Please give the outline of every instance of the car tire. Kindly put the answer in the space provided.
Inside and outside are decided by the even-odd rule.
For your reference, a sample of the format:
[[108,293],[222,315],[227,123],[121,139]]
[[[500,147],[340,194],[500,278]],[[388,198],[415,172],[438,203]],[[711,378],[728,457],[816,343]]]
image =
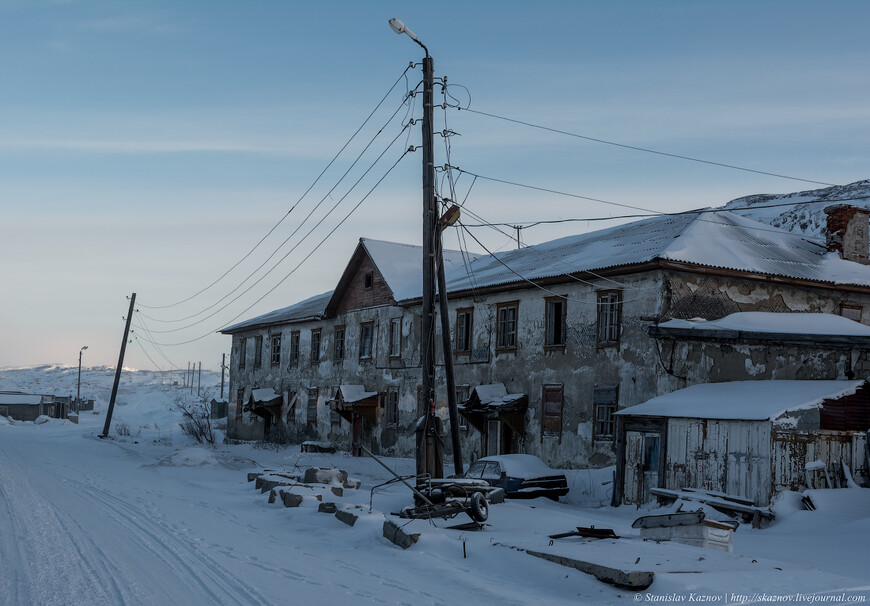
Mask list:
[[483,494],[479,492],[475,492],[470,498],[469,513],[470,517],[475,521],[481,523],[486,521],[488,517],[488,504]]

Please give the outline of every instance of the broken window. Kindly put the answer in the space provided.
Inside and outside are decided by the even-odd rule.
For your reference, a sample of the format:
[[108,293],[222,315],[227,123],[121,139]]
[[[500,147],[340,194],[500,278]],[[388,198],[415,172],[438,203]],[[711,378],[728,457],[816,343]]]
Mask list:
[[364,279],[364,287],[367,291],[373,288],[373,274],[374,273],[370,272],[365,274]]
[[861,322],[862,311],[862,307],[856,305],[842,304],[840,307],[840,315],[846,318],[857,322]]
[[545,345],[549,347],[561,347],[565,345],[566,321],[566,301],[564,297],[546,299],[545,323],[546,327],[545,341]]
[[517,328],[518,302],[510,302],[498,304],[497,309],[497,339],[496,346],[497,350],[515,350],[517,346]]
[[599,345],[610,345],[618,343],[620,330],[621,300],[621,291],[607,291],[598,293],[597,301],[598,321],[597,340]]
[[281,334],[272,334],[271,337],[271,365],[276,366],[280,365]]
[[561,385],[553,385],[551,386],[545,386],[543,390],[543,419],[542,428],[543,436],[548,437],[561,437],[562,429],[563,390]]
[[456,319],[456,336],[454,348],[456,353],[467,353],[471,351],[472,337],[471,339],[472,331],[473,309],[458,309]]
[[390,358],[399,358],[402,354],[402,318],[394,318],[390,320]]
[[594,389],[593,400],[595,420],[594,429],[594,439],[599,440],[612,440],[614,432],[614,421],[613,414],[616,410],[618,395],[618,391],[617,386],[603,386]]
[[334,360],[341,360],[344,358],[345,342],[345,326],[339,326],[335,328],[334,335]]
[[320,358],[321,333],[321,329],[311,330],[311,362],[314,363],[319,362]]
[[360,324],[360,334],[359,357],[361,359],[368,359],[372,358],[373,334],[373,323],[370,322]]

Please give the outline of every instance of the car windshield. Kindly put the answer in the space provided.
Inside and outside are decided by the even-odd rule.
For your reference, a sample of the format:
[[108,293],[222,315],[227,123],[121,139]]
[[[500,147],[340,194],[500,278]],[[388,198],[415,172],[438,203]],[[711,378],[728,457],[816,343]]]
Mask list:
[[482,478],[485,465],[485,463],[481,461],[478,461],[471,466],[465,475],[469,478]]
[[498,462],[487,462],[481,476],[480,477],[484,479],[497,479],[501,477],[501,469]]

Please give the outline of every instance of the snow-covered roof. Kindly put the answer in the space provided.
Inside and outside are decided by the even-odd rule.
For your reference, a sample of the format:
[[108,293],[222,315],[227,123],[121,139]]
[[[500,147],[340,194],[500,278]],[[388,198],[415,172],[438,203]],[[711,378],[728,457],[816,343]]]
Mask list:
[[342,385],[339,387],[343,402],[348,403],[355,403],[372,397],[378,395],[378,391],[366,391],[364,385]]
[[42,403],[43,399],[41,395],[17,394],[6,393],[4,394],[0,394],[0,404],[5,405],[37,405]]
[[290,306],[223,328],[218,332],[225,333],[230,333],[246,328],[251,328],[257,326],[315,319],[322,317],[324,310],[332,295],[333,291],[329,291],[309,298]]
[[619,415],[694,418],[729,420],[771,420],[789,411],[821,407],[822,401],[854,394],[866,382],[862,381],[807,381],[783,380],[779,381],[745,381],[699,384],[657,397],[638,405],[626,408],[615,413]]
[[481,404],[485,406],[498,406],[513,403],[525,397],[525,394],[508,394],[504,383],[495,383],[497,384],[478,385],[474,390]]
[[760,333],[770,333],[841,336],[846,337],[870,337],[870,327],[838,315],[817,313],[738,312],[716,320],[693,319],[689,320],[673,319],[658,325],[659,329],[674,329],[694,331]]
[[[362,238],[361,243],[383,277],[397,302],[422,297],[422,246],[405,244]],[[459,270],[464,272],[466,262],[471,262],[481,255],[445,249],[442,251],[446,273]]]
[[836,253],[827,253],[823,245],[796,234],[725,211],[651,218],[590,233],[567,237],[525,248],[480,258],[470,264],[471,276],[463,269],[448,273],[447,281],[448,291],[455,291],[556,276],[576,272],[603,270],[607,268],[645,263],[659,259],[689,263],[714,268],[728,269],[823,282],[870,286],[870,267],[840,259]]
[[268,402],[283,397],[274,391],[276,390],[270,388],[259,388],[252,390],[252,397],[255,402]]

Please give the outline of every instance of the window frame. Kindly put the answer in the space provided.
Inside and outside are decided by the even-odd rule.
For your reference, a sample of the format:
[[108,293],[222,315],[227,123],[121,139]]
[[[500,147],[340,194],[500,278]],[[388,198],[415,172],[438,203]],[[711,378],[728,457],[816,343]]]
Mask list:
[[364,276],[363,284],[364,290],[373,290],[374,279],[373,278],[374,272],[366,272]]
[[311,363],[316,363],[320,362],[321,358],[320,352],[322,340],[322,329],[318,328],[316,329],[311,329],[311,338],[310,345],[311,343],[310,359]]
[[389,346],[389,357],[392,359],[397,359],[401,357],[402,335],[402,318],[400,317],[390,319]]
[[[604,441],[613,442],[615,439],[615,421],[614,414],[618,408],[619,385],[604,385],[593,388],[593,441]],[[608,399],[605,400],[604,395],[612,391],[612,401]],[[600,408],[607,413],[602,419],[599,413]],[[609,428],[609,434],[605,431]]]
[[288,367],[297,366],[299,362],[300,346],[300,331],[291,331],[290,336],[289,352],[288,352],[290,360],[289,361]]
[[254,357],[253,368],[260,368],[262,364],[263,339],[262,335],[259,335],[255,337],[254,353]]
[[[461,308],[456,310],[454,353],[461,355],[467,355],[471,353],[473,340],[473,308]],[[460,320],[465,317],[468,320],[463,324]]]
[[[839,315],[843,317],[860,323],[863,313],[863,307],[859,305],[853,304],[845,303],[840,305]],[[857,312],[857,319],[851,317],[845,313],[846,311]]]
[[245,388],[238,388],[236,394],[236,419],[240,419],[242,418],[245,399]]
[[385,418],[386,426],[390,428],[397,428],[399,424],[399,387],[389,387],[387,392],[385,412]]
[[[552,350],[564,350],[566,346],[567,342],[566,334],[567,330],[567,296],[545,297],[545,348]],[[551,321],[552,309],[557,303],[561,309],[559,313],[558,324],[561,340],[556,343],[555,336],[556,321]],[[551,334],[551,324],[554,329]]]
[[246,367],[247,343],[248,337],[240,337],[239,342],[239,350],[238,369],[243,371]]
[[[518,348],[519,310],[519,301],[516,300],[497,304],[496,315],[496,352],[516,352]],[[513,326],[511,332],[507,333],[503,331],[503,326],[506,322],[502,318],[502,314],[508,310],[513,310]],[[506,334],[512,335],[512,342],[509,346],[504,343],[504,338]]]
[[[372,360],[374,357],[374,322],[372,321],[360,323],[359,346],[359,360]],[[364,353],[363,344],[367,342],[368,346],[368,350],[366,356]],[[368,339],[363,338],[368,330]]]
[[[564,407],[565,402],[564,393],[564,385],[560,384],[547,384],[542,386],[542,407],[541,438],[556,438],[561,440],[564,424]],[[557,415],[553,410],[548,410],[548,403],[555,401],[548,400],[548,392],[558,392],[559,396]]]
[[622,290],[603,290],[596,292],[596,341],[597,347],[611,347],[618,346],[621,337],[622,315]]
[[346,327],[343,325],[334,326],[333,360],[340,361],[345,358],[345,343]]
[[[317,387],[309,387],[307,390],[306,413],[306,425],[317,425],[317,412],[319,391]],[[313,410],[313,419],[311,419]]]
[[[468,400],[470,398],[471,388],[470,384],[455,385],[455,394],[457,405]],[[459,416],[459,430],[468,431],[468,421],[461,413]]]
[[270,363],[271,367],[275,367],[280,366],[281,360],[281,343],[282,333],[274,333],[270,335]]

